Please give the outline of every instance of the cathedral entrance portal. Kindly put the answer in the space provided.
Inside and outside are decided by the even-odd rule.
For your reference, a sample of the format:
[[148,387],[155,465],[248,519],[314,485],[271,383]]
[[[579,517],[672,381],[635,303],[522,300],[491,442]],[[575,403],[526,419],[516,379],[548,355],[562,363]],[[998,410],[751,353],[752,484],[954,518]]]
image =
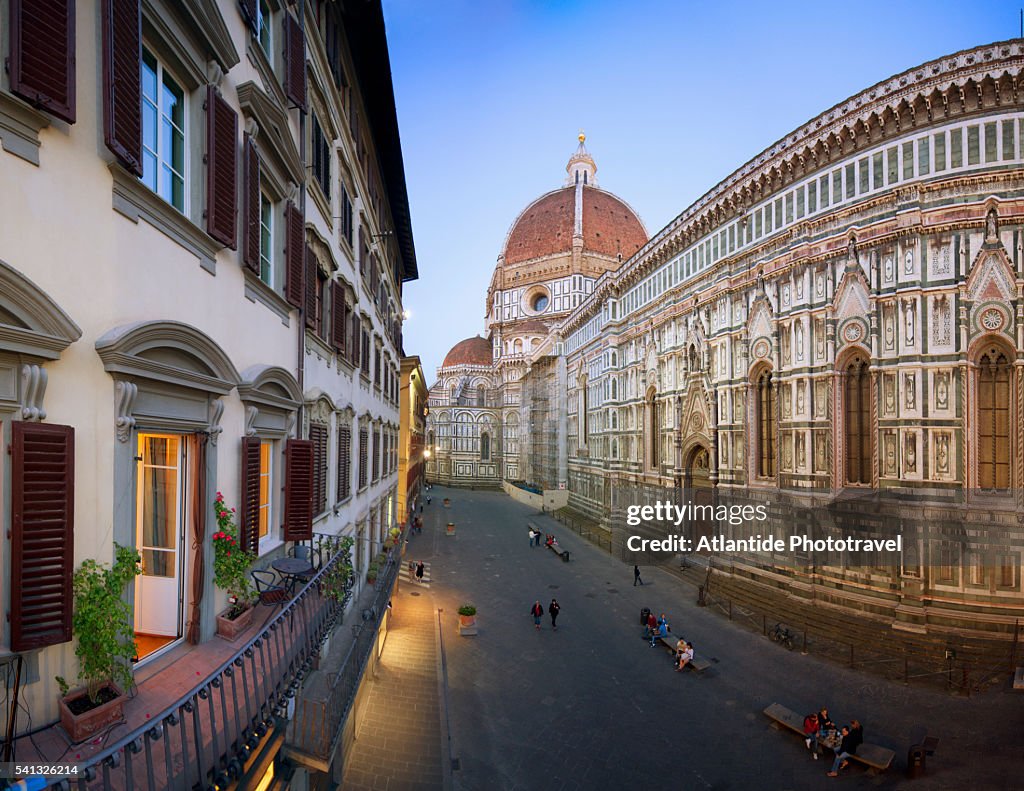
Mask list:
[[[709,476],[710,470],[710,451],[705,445],[697,444],[684,456],[684,492],[685,500],[695,506],[713,506],[713,486]],[[702,515],[689,519],[687,535],[695,548],[701,537],[711,537],[713,521]]]

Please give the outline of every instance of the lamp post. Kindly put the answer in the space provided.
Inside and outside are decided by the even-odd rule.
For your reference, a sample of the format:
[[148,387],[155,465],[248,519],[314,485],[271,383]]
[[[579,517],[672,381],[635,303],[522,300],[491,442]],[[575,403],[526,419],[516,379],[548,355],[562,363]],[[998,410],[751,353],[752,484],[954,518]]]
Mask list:
[[427,474],[427,465],[432,454],[430,447],[425,447],[423,451],[423,458],[424,462],[423,466],[423,470],[424,486],[428,485]]

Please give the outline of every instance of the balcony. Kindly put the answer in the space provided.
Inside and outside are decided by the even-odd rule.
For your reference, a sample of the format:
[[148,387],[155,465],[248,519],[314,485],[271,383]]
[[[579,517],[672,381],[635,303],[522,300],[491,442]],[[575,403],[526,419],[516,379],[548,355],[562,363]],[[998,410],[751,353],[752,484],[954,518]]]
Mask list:
[[[294,698],[319,658],[323,646],[341,620],[352,593],[349,587],[332,599],[322,587],[332,569],[344,559],[340,553],[324,559],[323,568],[281,608],[260,606],[241,647],[215,638],[196,646],[182,646],[156,662],[164,665],[138,683],[136,694],[125,703],[125,721],[91,741],[69,747],[64,733],[56,725],[16,741],[17,762],[65,762],[77,766],[77,775],[47,778],[49,787],[87,791],[98,789],[114,791],[213,790],[248,787],[255,770],[262,769],[283,742],[288,717],[294,710]],[[392,562],[373,593],[388,596],[398,567]],[[358,635],[348,654],[366,657]],[[341,682],[332,685],[335,700],[340,700]],[[367,633],[374,633],[368,618],[363,621]],[[356,668],[349,668],[349,675],[360,677]],[[331,712],[331,723],[337,722],[337,712]]]

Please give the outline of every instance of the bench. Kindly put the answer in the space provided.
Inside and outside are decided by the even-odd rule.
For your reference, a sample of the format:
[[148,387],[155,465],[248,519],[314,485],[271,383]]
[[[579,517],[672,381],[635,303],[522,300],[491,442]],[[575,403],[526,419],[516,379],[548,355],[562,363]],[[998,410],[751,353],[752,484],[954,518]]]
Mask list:
[[[895,756],[895,752],[887,748],[867,743],[862,743],[850,758],[866,765],[873,771],[883,771],[890,766]],[[778,725],[791,730],[806,739],[803,728],[803,717],[778,703],[774,703],[764,709],[763,713],[771,719]]]
[[556,540],[550,544],[545,545],[563,559],[563,562],[569,562],[569,551],[562,548]]
[[[712,663],[708,660],[695,655],[687,664],[683,669],[689,669],[701,674],[710,667]],[[676,651],[676,646],[680,638],[679,635],[674,635],[670,633],[657,639],[675,656]]]

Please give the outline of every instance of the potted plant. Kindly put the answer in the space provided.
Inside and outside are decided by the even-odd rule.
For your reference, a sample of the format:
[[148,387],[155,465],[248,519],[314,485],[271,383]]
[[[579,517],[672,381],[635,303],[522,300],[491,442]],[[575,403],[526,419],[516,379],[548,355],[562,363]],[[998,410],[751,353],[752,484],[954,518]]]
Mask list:
[[234,640],[249,627],[253,618],[255,593],[248,573],[256,559],[254,553],[248,551],[240,545],[234,520],[235,509],[227,507],[221,492],[217,492],[214,503],[218,527],[212,538],[214,553],[214,585],[228,594],[229,607],[216,616],[217,635],[228,640]]
[[449,521],[446,526],[446,535],[455,535],[455,523]]
[[369,563],[366,574],[366,581],[371,585],[375,583],[379,573],[379,566],[376,560]]
[[131,662],[137,651],[134,635],[132,607],[122,598],[126,588],[141,571],[141,558],[136,550],[115,543],[115,559],[112,566],[107,567],[92,559],[85,560],[73,576],[73,605],[72,628],[77,640],[75,654],[79,661],[78,678],[86,686],[72,691],[64,678],[58,676],[56,680],[61,691],[60,708],[61,723],[73,743],[79,743],[111,724],[123,720],[124,692],[130,689],[134,682]]
[[[328,560],[327,570],[321,580],[320,587],[321,593],[327,598],[333,601],[344,604],[352,588],[353,570],[350,551],[354,543],[354,539],[350,536],[343,537],[333,536],[324,541],[321,548]],[[339,554],[344,555],[338,561],[331,563],[334,557]]]
[[473,635],[477,634],[476,621],[477,608],[471,604],[464,604],[458,608],[459,622],[458,630],[460,635]]

